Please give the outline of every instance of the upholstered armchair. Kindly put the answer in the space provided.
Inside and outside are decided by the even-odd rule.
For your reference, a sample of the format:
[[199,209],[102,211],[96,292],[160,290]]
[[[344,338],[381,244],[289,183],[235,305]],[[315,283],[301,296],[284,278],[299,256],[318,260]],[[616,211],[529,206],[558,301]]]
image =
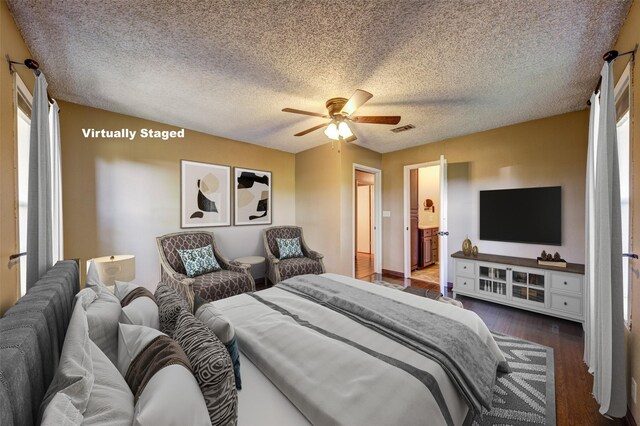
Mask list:
[[[183,231],[157,237],[157,244],[161,266],[161,281],[173,288],[193,306],[194,295],[196,294],[208,301],[221,299],[245,292],[255,291],[255,282],[248,270],[248,266],[226,259],[217,248],[213,233],[204,231]],[[187,277],[185,268],[177,250],[192,249],[203,247],[211,244],[214,255],[222,270],[211,272],[191,278]]]
[[[323,255],[310,249],[304,240],[302,228],[297,226],[275,226],[264,229],[263,238],[266,253],[267,273],[267,277],[274,285],[281,281],[297,275],[310,274],[320,274],[326,272],[323,262]],[[300,244],[304,257],[296,257],[284,259],[280,259],[279,247],[276,239],[290,239],[298,237],[300,241]]]

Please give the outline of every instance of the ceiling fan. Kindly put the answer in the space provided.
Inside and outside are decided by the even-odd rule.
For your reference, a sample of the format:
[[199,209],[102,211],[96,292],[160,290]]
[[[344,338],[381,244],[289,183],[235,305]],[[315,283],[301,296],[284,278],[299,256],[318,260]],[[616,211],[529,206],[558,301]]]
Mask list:
[[330,119],[330,123],[324,123],[295,134],[294,136],[302,136],[324,127],[326,127],[324,132],[327,137],[334,140],[343,140],[347,142],[352,142],[357,139],[349,126],[348,122],[357,123],[380,124],[386,124],[391,125],[398,124],[401,118],[400,116],[353,116],[353,113],[361,106],[374,96],[371,93],[358,89],[354,93],[349,99],[338,97],[330,99],[326,101],[327,114],[318,113],[289,108],[281,109],[286,112]]

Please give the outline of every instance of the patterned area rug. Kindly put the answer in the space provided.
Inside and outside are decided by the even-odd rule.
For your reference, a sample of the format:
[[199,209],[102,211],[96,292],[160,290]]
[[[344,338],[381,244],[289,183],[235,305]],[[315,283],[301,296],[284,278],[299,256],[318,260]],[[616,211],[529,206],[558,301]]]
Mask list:
[[481,419],[477,418],[471,423],[475,426],[515,425],[519,426],[536,425],[556,425],[555,396],[554,357],[553,349],[508,335],[492,332],[497,343],[504,354],[512,370],[511,373],[498,378],[494,390],[494,394],[491,412],[484,411]]

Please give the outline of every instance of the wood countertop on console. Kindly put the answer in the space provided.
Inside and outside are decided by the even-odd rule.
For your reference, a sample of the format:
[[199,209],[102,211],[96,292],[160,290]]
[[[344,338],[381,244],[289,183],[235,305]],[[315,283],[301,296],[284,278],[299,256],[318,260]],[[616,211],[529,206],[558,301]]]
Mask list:
[[451,257],[460,259],[507,264],[517,266],[544,269],[555,271],[580,274],[584,275],[585,269],[585,264],[567,263],[567,267],[557,267],[537,264],[537,259],[526,258],[489,254],[480,253],[476,256],[465,256],[461,250],[452,254]]

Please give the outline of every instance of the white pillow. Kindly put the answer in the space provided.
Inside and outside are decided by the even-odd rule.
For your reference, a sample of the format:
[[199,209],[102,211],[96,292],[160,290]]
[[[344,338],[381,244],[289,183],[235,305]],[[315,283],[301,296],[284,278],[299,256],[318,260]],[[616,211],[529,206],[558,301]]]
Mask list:
[[129,282],[115,281],[115,286],[114,293],[117,298],[121,301],[126,295],[134,289],[140,285],[137,285],[137,284]]
[[82,303],[87,300],[80,298],[74,309],[66,335],[58,368],[42,405],[44,409],[41,425],[128,425],[132,423],[134,410],[133,395],[114,365],[89,337],[88,320],[86,312]]
[[[211,425],[208,411],[202,393],[196,380],[190,370],[179,364],[174,364],[162,368],[148,381],[135,406],[133,425],[153,426],[158,425]],[[134,325],[120,324],[119,329],[119,343],[118,368],[125,377],[131,363],[154,338],[165,334],[148,327]]]
[[120,323],[145,326],[159,330],[159,316],[158,307],[153,300],[147,297],[138,297],[126,306],[122,308],[119,320]]
[[94,261],[91,258],[89,261],[89,266],[87,272],[85,286],[88,287],[100,287],[105,288],[107,287],[100,279],[98,271]]
[[86,311],[89,333],[91,339],[104,353],[115,366],[116,366],[118,350],[118,324],[122,310],[119,300],[105,288],[98,288],[92,289],[84,289],[78,293],[77,298],[85,297],[81,293],[95,291],[98,297],[86,307]]
[[125,377],[131,363],[136,356],[156,337],[165,334],[156,329],[148,327],[128,324],[119,324],[118,331],[118,346],[117,367],[123,377]]
[[194,316],[209,327],[223,344],[228,344],[235,335],[234,329],[230,321],[226,317],[221,310],[214,306],[213,303],[207,303],[200,306]]
[[[152,298],[146,297],[138,297],[123,307],[120,316],[119,322],[126,324],[141,325],[153,328],[159,330],[159,314],[158,307]],[[116,281],[114,294],[121,302],[130,292],[139,287],[139,285],[133,283]]]

